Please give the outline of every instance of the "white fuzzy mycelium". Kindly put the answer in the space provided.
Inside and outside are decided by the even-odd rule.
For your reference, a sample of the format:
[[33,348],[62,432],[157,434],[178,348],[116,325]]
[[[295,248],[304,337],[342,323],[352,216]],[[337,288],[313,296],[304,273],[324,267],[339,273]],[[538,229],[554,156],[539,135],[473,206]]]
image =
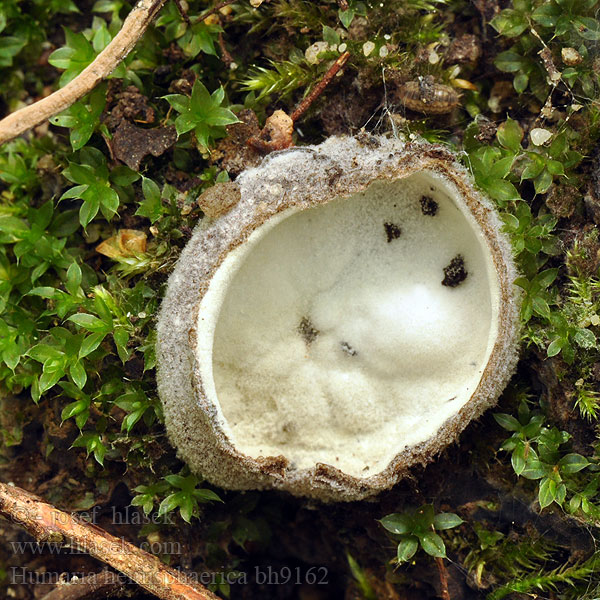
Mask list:
[[465,172],[440,147],[376,138],[366,143],[343,137],[315,147],[295,149],[269,157],[261,166],[243,173],[237,180],[241,200],[227,215],[200,224],[171,278],[159,322],[159,391],[164,404],[168,433],[191,468],[217,484],[236,489],[274,487],[327,500],[362,498],[395,483],[414,462],[428,460],[496,399],[506,383],[516,362],[517,306],[511,285],[515,269],[495,211],[472,188]]

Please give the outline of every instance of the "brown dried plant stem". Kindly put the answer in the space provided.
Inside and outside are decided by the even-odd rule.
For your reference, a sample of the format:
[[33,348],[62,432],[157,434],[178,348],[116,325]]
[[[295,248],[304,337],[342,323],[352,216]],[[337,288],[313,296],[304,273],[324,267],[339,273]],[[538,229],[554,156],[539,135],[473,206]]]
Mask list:
[[218,37],[218,41],[219,47],[221,51],[221,58],[223,63],[228,67],[230,67],[234,61],[232,56],[229,52],[226,47],[224,38],[222,32],[219,32]]
[[182,4],[182,0],[174,0],[176,6],[182,18],[186,23],[189,26],[193,25],[192,24],[186,10]]
[[164,600],[218,600],[217,596],[198,583],[193,581],[183,573],[165,565],[156,557],[90,523],[83,521],[68,513],[58,509],[36,496],[18,487],[0,483],[0,514],[26,529],[36,540],[57,543],[66,543],[81,550],[102,561],[130,578],[143,588]]
[[306,98],[302,100],[290,116],[293,122],[295,122],[302,116],[315,100],[320,95],[335,76],[346,63],[350,56],[350,52],[343,52],[328,70],[323,77]]
[[200,15],[195,19],[195,23],[203,21],[210,16],[214,14],[227,6],[240,0],[226,0],[217,4]]
[[436,557],[435,559],[440,581],[441,591],[441,596],[443,600],[452,600],[449,593],[447,573],[442,557]]
[[140,0],[126,18],[120,31],[102,52],[96,57],[94,61],[77,76],[65,86],[46,97],[9,115],[0,121],[0,144],[7,142],[66,109],[89,92],[100,82],[113,72],[134,47],[166,0]]
[[286,149],[293,145],[292,137],[294,124],[308,109],[320,95],[335,76],[346,63],[350,56],[350,52],[344,52],[332,65],[313,89],[298,105],[291,115],[287,115],[283,110],[276,110],[271,116],[266,119],[265,125],[259,134],[251,137],[247,140],[247,144],[258,152],[266,154],[273,151]]

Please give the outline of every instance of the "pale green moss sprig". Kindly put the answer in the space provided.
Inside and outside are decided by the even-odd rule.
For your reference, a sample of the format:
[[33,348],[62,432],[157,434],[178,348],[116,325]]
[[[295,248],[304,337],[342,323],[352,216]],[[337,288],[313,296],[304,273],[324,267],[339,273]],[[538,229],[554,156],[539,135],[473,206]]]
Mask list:
[[[589,588],[590,583],[600,570],[600,553],[596,552],[591,557],[584,561],[573,565],[564,565],[550,571],[541,569],[536,573],[513,581],[498,588],[487,596],[485,600],[500,600],[514,593],[537,595],[539,592],[546,593],[554,592],[566,586],[565,595],[570,587],[574,595],[570,596],[579,600],[597,598],[596,593]],[[559,597],[566,597],[564,594]],[[591,595],[587,594],[591,591]]]

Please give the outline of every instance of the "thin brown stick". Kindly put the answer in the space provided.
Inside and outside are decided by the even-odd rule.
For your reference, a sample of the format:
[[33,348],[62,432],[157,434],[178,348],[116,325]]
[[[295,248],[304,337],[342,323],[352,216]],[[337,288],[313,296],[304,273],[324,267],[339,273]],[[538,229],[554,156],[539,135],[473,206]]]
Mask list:
[[189,26],[193,25],[192,24],[187,12],[183,6],[181,0],[174,0],[176,6],[182,18],[186,23]]
[[445,600],[451,600],[448,587],[448,583],[447,572],[442,557],[436,557],[435,559],[440,581],[441,589],[441,597]]
[[203,13],[197,17],[194,22],[197,23],[203,21],[208,17],[213,14],[219,11],[223,8],[229,5],[239,1],[240,0],[226,0],[217,4]]
[[27,131],[66,109],[89,92],[101,81],[111,74],[114,70],[125,58],[134,47],[166,0],[140,0],[126,18],[120,31],[102,52],[76,77],[61,89],[42,99],[9,115],[0,121],[0,145]]
[[271,116],[266,119],[265,125],[259,134],[251,137],[247,140],[247,144],[259,152],[264,154],[274,151],[288,148],[293,145],[293,138],[294,124],[308,109],[348,60],[350,56],[350,52],[344,52],[334,63],[304,100],[300,102],[292,114],[288,116],[283,110],[276,110]]
[[294,111],[290,116],[293,122],[296,122],[306,111],[310,106],[323,91],[333,78],[346,63],[350,56],[350,52],[344,52],[334,63],[319,82],[305,99],[301,101]]
[[219,32],[218,37],[218,41],[219,47],[221,51],[221,58],[224,64],[228,67],[230,67],[234,61],[233,57],[229,52],[226,47],[224,38],[222,32]]
[[42,598],[42,600],[103,600],[117,595],[130,597],[131,591],[127,591],[120,575],[111,571],[105,570],[98,573],[94,573],[80,579],[60,584]]
[[40,498],[20,488],[0,483],[0,514],[23,527],[39,542],[66,543],[83,551],[111,566],[163,600],[219,600],[213,593],[181,572],[165,565],[156,557],[90,523],[86,522],[47,503]]

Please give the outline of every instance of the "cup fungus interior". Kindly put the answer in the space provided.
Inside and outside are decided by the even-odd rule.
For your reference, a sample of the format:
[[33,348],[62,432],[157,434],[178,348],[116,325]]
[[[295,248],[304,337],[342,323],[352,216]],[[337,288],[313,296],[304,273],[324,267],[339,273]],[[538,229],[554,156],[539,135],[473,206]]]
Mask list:
[[304,210],[291,207],[267,220],[223,260],[200,304],[197,333],[197,358],[206,397],[216,406],[224,432],[237,450],[251,457],[283,455],[299,470],[319,463],[331,464],[349,475],[366,478],[383,470],[398,452],[431,438],[442,424],[466,403],[477,388],[498,333],[499,287],[491,253],[482,230],[452,184],[432,172],[421,172],[396,181],[375,181],[363,192]]

